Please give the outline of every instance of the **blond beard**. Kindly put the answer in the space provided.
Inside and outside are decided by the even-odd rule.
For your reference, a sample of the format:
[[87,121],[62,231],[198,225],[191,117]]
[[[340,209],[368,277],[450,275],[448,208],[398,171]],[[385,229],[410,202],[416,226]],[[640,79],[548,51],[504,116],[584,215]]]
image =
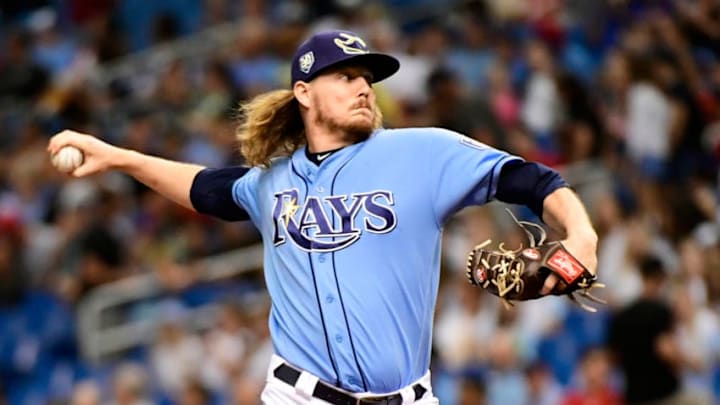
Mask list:
[[342,124],[333,119],[324,116],[322,109],[318,109],[316,117],[314,121],[317,126],[326,128],[331,133],[342,133],[343,139],[352,144],[366,140],[371,134],[373,130],[372,120],[367,124]]

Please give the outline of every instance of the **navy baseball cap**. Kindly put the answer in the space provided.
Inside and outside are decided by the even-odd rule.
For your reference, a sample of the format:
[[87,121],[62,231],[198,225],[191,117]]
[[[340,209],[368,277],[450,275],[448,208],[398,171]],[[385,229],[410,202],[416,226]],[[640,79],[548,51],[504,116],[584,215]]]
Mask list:
[[399,61],[392,56],[380,53],[373,53],[369,51],[364,40],[354,33],[349,31],[326,31],[315,34],[299,46],[293,58],[291,70],[291,86],[298,81],[309,82],[324,70],[342,63],[351,63],[368,68],[373,73],[373,82],[378,82],[394,74],[399,68]]

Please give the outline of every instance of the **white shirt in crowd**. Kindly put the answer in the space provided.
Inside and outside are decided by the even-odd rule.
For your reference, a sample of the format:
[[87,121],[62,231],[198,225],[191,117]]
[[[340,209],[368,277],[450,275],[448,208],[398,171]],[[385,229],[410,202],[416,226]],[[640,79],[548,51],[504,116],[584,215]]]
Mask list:
[[640,82],[631,86],[628,92],[628,110],[626,128],[626,142],[630,156],[635,159],[652,158],[665,161],[670,152],[670,138],[671,106],[669,101],[656,86],[646,83]]

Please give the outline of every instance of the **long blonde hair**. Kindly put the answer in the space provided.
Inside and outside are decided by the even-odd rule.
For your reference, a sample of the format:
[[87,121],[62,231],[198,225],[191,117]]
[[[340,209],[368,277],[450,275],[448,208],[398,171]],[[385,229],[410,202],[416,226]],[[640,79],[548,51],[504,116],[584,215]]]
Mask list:
[[236,132],[236,137],[240,144],[240,150],[248,165],[269,167],[272,157],[289,156],[300,147],[306,143],[304,125],[298,103],[291,90],[283,89],[261,94],[241,105],[240,110],[242,121]]
[[[261,94],[244,103],[240,107],[241,122],[236,131],[236,137],[240,145],[240,151],[245,159],[245,163],[251,166],[269,167],[272,158],[290,155],[306,143],[304,123],[301,116],[299,103],[295,98],[292,90],[282,89]],[[383,116],[376,103],[373,127],[375,129],[382,127]]]

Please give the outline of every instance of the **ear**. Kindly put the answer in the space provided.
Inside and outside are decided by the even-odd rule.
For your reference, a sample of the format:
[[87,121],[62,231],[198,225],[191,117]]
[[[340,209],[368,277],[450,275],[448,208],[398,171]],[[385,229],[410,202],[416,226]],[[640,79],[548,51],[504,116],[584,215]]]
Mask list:
[[311,98],[309,94],[310,90],[310,84],[302,81],[298,81],[293,85],[293,90],[294,96],[301,106],[306,107],[304,108],[309,108],[311,103]]

